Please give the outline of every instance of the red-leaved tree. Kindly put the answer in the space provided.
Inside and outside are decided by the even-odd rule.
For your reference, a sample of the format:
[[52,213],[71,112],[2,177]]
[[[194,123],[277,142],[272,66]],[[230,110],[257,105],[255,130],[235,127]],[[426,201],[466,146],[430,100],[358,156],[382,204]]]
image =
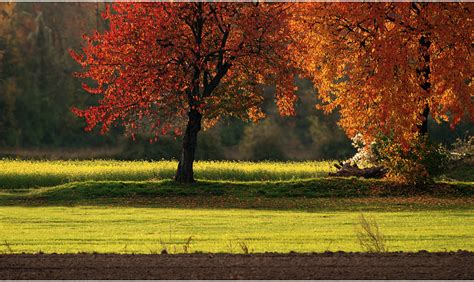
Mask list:
[[130,134],[146,132],[156,139],[159,135],[172,134],[180,135],[184,127],[183,146],[175,180],[184,183],[194,182],[193,167],[198,133],[203,125],[210,126],[223,116],[233,116],[248,120],[257,120],[263,116],[260,106],[263,99],[258,90],[258,84],[277,82],[276,100],[282,115],[289,115],[293,113],[296,98],[293,91],[293,77],[287,66],[287,47],[290,39],[287,27],[287,4],[215,3],[117,3],[108,7],[103,17],[110,23],[107,31],[84,37],[86,41],[82,54],[71,51],[72,56],[83,68],[78,77],[89,80],[89,84],[83,84],[84,89],[93,94],[101,95],[98,104],[83,110],[72,109],[79,116],[85,118],[88,131],[101,123],[101,132],[105,132],[114,124],[122,124]]

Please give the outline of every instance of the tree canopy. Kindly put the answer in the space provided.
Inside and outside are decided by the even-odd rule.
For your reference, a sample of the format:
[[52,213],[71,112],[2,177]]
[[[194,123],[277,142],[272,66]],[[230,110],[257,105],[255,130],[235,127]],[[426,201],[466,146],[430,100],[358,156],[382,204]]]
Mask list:
[[131,132],[146,125],[146,130],[154,130],[157,136],[171,132],[179,132],[190,110],[196,110],[202,113],[207,123],[225,115],[255,120],[263,117],[259,107],[262,100],[257,86],[265,81],[278,81],[277,101],[282,114],[292,114],[296,98],[293,92],[293,75],[283,66],[287,42],[284,5],[219,3],[145,3],[141,4],[119,3],[111,6],[103,16],[111,23],[108,31],[85,38],[87,42],[82,55],[72,51],[72,55],[85,69],[76,76],[93,79],[97,85],[82,84],[89,93],[103,95],[98,105],[82,110],[74,110],[80,115],[85,117],[90,129],[100,122],[104,131],[116,121],[122,121]]
[[292,53],[298,65],[319,89],[319,95],[323,102],[321,108],[328,112],[338,109],[341,115],[340,124],[350,137],[360,132],[368,139],[372,139],[378,134],[393,135],[397,142],[405,144],[420,132],[426,131],[426,123],[429,112],[436,121],[449,121],[453,127],[466,115],[471,121],[474,117],[473,92],[473,32],[473,6],[468,3],[307,3],[294,6],[294,18],[292,31],[297,39]]

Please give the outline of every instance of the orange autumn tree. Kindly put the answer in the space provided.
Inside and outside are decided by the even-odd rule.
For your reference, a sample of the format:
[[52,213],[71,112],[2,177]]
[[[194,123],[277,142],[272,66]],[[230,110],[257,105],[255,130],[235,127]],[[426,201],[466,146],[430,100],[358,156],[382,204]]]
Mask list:
[[175,178],[177,182],[188,183],[194,181],[193,169],[198,133],[203,125],[210,126],[223,116],[233,116],[248,120],[257,120],[263,116],[260,106],[263,99],[256,87],[261,83],[277,82],[276,100],[281,114],[286,115],[292,114],[296,98],[293,92],[293,77],[285,64],[288,41],[286,4],[192,3],[117,3],[108,7],[103,17],[109,22],[109,29],[103,33],[85,37],[86,43],[81,54],[71,52],[73,57],[85,69],[76,76],[95,82],[82,85],[89,93],[101,95],[98,104],[84,110],[74,109],[75,113],[86,119],[88,131],[101,123],[101,132],[105,132],[114,124],[123,124],[129,133],[146,132],[155,138],[169,133],[179,135],[184,130],[182,153]]
[[418,136],[423,135],[427,132],[427,121],[429,113],[437,121],[448,121],[453,127],[464,117],[474,118],[473,94],[473,3],[307,3],[297,5],[294,11],[293,32],[298,44],[294,48],[294,58],[307,77],[312,79],[319,91],[319,95],[323,103],[320,107],[328,112],[338,109],[341,116],[339,123],[350,137],[354,137],[357,133],[363,134],[367,145],[380,134],[393,137],[395,142],[406,147]]

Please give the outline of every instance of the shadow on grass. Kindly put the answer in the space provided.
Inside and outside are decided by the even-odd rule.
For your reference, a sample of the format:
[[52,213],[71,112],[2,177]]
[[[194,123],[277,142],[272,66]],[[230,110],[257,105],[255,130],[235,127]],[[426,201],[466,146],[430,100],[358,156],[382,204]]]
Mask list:
[[[74,182],[52,187],[0,193],[0,205],[115,205],[138,206],[212,208],[244,208],[321,210],[326,208],[337,209],[352,209],[358,206],[367,208],[368,202],[373,207],[395,208],[412,207],[435,207],[446,205],[469,205],[473,202],[474,190],[474,184],[457,182],[446,183],[440,182],[428,186],[420,187],[408,186],[385,180],[370,180],[354,178],[318,178],[309,180],[240,182],[230,181],[199,181],[193,184],[178,184],[171,180],[149,181],[96,181]],[[347,203],[351,203],[349,207],[345,207]]]

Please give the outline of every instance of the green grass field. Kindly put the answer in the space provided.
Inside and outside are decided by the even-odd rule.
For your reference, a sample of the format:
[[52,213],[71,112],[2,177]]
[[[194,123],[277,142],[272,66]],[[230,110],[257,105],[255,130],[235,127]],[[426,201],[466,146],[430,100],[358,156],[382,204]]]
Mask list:
[[390,251],[439,251],[464,249],[474,251],[474,184],[465,179],[438,182],[423,189],[405,186],[383,180],[365,180],[353,178],[324,178],[331,169],[331,162],[278,163],[212,162],[198,162],[196,166],[197,183],[192,185],[178,185],[170,180],[161,180],[173,176],[176,162],[62,161],[31,161],[1,160],[0,165],[0,252],[7,253],[35,252],[60,253],[95,252],[132,253],[159,253],[165,248],[170,252],[185,252],[186,239],[192,236],[187,252],[244,252],[242,245],[247,245],[250,252],[288,252],[363,251],[355,235],[360,213],[374,218],[385,236]]
[[[317,212],[240,209],[199,209],[108,207],[82,207],[0,207],[0,237],[3,243],[3,252],[22,252],[73,253],[78,252],[149,253],[160,252],[164,247],[170,252],[183,252],[183,246],[188,238],[192,236],[190,251],[243,253],[242,248],[238,245],[245,243],[251,252],[318,252],[343,250],[348,251],[363,251],[359,245],[355,232],[360,211]],[[474,226],[473,209],[457,209],[456,210],[418,211],[371,211],[364,214],[375,218],[386,237],[389,251],[415,251],[419,250],[440,251],[464,249],[474,251]]]

